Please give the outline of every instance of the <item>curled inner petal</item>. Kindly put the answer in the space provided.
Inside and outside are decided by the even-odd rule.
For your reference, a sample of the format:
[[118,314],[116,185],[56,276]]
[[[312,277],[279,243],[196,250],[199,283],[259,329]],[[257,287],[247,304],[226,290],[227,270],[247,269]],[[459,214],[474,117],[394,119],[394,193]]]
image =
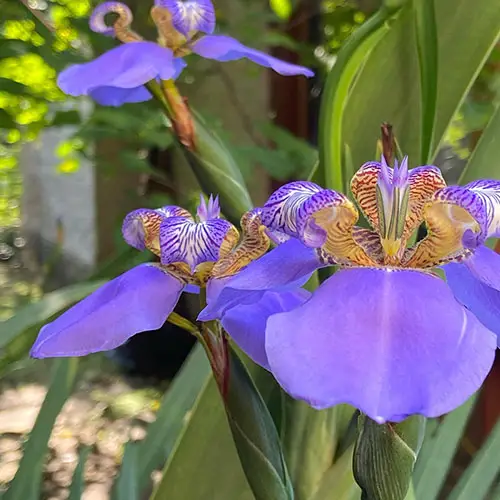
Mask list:
[[251,262],[261,257],[268,250],[270,242],[269,238],[266,233],[266,228],[262,224],[258,210],[253,210],[243,215],[240,223],[243,231],[242,240],[235,249],[229,252],[216,263],[212,271],[212,277],[219,278],[235,274]]
[[263,222],[270,230],[284,233],[290,236],[299,238],[306,246],[320,248],[319,255],[323,262],[328,261],[330,256],[334,262],[344,264],[375,265],[375,263],[365,251],[353,238],[353,231],[354,225],[358,218],[358,212],[352,203],[344,195],[331,190],[322,189],[314,183],[298,181],[290,183],[277,190],[270,198],[263,208],[261,217]]
[[238,238],[238,232],[234,226],[224,219],[214,219],[198,223],[184,217],[170,217],[162,221],[160,228],[161,261],[163,265],[185,262],[193,273],[198,265],[207,262],[216,262],[219,258],[222,249],[226,250],[226,246],[234,245]]
[[161,222],[170,217],[180,217],[192,220],[191,214],[186,210],[177,206],[166,206],[159,209],[138,209],[128,214],[125,218],[122,227],[122,233],[125,240],[129,245],[141,251],[147,249],[159,257],[161,253],[159,237]]
[[[96,7],[92,13],[89,22],[90,28],[95,32],[108,36],[116,36],[120,41],[124,42],[137,41],[143,39],[128,28],[134,19],[132,13],[128,6],[120,2],[111,1],[103,3]],[[112,13],[119,15],[112,25],[108,25],[105,21],[105,16]]]
[[427,203],[424,209],[424,217],[428,230],[428,236],[413,249],[408,250],[403,260],[403,264],[412,267],[430,267],[452,261],[458,261],[469,255],[472,249],[483,243],[490,233],[490,229],[495,232],[495,218],[496,206],[489,204],[488,193],[478,193],[466,186],[450,186],[435,193],[432,200]]

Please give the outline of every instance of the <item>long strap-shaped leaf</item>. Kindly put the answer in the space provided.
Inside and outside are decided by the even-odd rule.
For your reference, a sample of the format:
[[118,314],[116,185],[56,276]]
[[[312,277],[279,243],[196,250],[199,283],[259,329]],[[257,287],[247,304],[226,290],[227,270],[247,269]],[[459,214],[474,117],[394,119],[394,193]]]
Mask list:
[[54,361],[50,386],[26,445],[24,451],[19,468],[8,490],[3,498],[7,500],[38,500],[40,496],[40,487],[43,465],[48,443],[54,423],[62,407],[71,393],[76,375],[78,363],[78,358],[62,358]]
[[383,26],[392,14],[388,9],[382,8],[354,32],[339,51],[334,65],[327,78],[321,104],[319,128],[319,142],[320,168],[324,173],[325,187],[343,192],[347,189],[345,170],[343,166],[342,155],[344,148],[343,128],[344,113],[350,88],[363,62],[370,51],[380,40],[387,30]]
[[425,440],[414,470],[414,482],[417,499],[435,500],[438,496],[452,463],[452,461],[468,420],[475,403],[476,397],[474,396],[463,405],[445,417],[443,421],[439,426],[434,437],[430,439]]
[[476,454],[472,462],[462,476],[450,495],[448,500],[484,500],[487,496],[489,490],[500,470],[499,449],[500,451],[500,420],[495,426],[485,443]]
[[436,117],[437,96],[438,84],[438,49],[437,30],[435,14],[434,0],[413,0],[415,17],[417,46],[419,63],[421,90],[421,150],[418,164],[424,165],[432,161],[431,154],[433,150],[434,128]]

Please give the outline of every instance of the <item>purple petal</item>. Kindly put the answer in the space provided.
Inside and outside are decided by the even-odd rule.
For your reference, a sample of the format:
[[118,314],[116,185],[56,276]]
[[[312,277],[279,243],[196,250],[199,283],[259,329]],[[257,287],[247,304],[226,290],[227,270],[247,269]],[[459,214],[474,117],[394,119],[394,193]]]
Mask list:
[[261,297],[257,302],[247,305],[238,305],[225,313],[221,320],[222,325],[239,347],[255,362],[265,368],[269,369],[265,347],[265,331],[267,320],[270,316],[277,313],[289,311],[303,304],[311,296],[310,292],[303,290],[298,290],[294,292],[284,292],[280,293],[272,292],[264,292]]
[[104,86],[106,87],[99,87],[88,92],[89,96],[100,105],[118,107],[125,103],[133,103],[144,102],[151,99],[152,96],[148,90],[143,86],[130,89],[123,89],[123,88]]
[[107,25],[104,19],[107,14],[112,13],[118,14],[122,23],[122,24],[129,25],[132,23],[133,17],[132,13],[128,6],[120,2],[111,1],[109,2],[105,2],[97,6],[92,13],[89,20],[89,25],[92,31],[108,36],[114,36],[115,32],[114,27]]
[[[476,251],[474,256],[462,263],[453,263],[443,266],[448,284],[457,299],[475,315],[484,325],[498,336],[500,335],[500,256],[486,247],[479,247]],[[500,337],[498,341],[500,346]]]
[[202,321],[207,321],[221,318],[226,310],[237,305],[259,301],[264,291],[287,291],[294,290],[305,284],[314,271],[322,266],[314,250],[303,245],[299,240],[291,239],[266,254],[259,259],[252,262],[244,269],[233,277],[210,280],[207,287],[207,307],[199,314],[198,319]]
[[[156,78],[167,80],[174,77],[183,63],[174,59],[172,51],[151,42],[132,42],[117,47],[110,50],[94,60],[87,63],[71,66],[59,74],[57,82],[60,88],[66,93],[73,96],[88,95],[100,88],[116,87],[122,89],[135,89]],[[104,93],[108,97],[108,90]]]
[[161,224],[160,233],[161,260],[164,265],[179,262],[184,262],[189,265],[193,272],[198,264],[205,262],[216,262],[219,258],[220,250],[229,232],[236,231],[233,225],[224,219],[214,219],[198,223],[183,217],[172,217],[165,219]]
[[310,77],[314,76],[314,72],[305,67],[296,65],[283,61],[258,50],[247,47],[234,38],[223,35],[211,35],[202,38],[193,44],[192,51],[205,58],[226,62],[246,58],[261,66],[269,68],[284,76],[299,75]]
[[215,29],[216,20],[215,11],[211,0],[155,0],[155,5],[166,9],[172,14],[172,22],[175,29],[187,37],[192,33],[197,32],[201,32],[211,34]]
[[266,331],[266,351],[272,372],[286,391],[296,398],[305,400],[318,410],[346,402],[353,405],[378,422],[399,421],[412,414],[436,417],[455,409],[479,388],[490,369],[495,355],[496,339],[474,316],[457,302],[448,286],[442,280],[420,271],[359,268],[339,271],[325,282],[304,305],[290,312],[274,315],[269,318]]
[[54,321],[43,327],[31,351],[31,356],[37,358],[69,356],[81,356],[100,351],[111,350],[124,343],[131,337],[140,332],[157,329],[162,326],[174,308],[184,287],[180,281],[151,264],[144,264],[134,268],[109,282],[64,313]]
[[159,242],[159,235],[161,223],[168,218],[173,217],[184,217],[192,220],[191,214],[186,210],[181,207],[175,206],[165,206],[159,209],[138,209],[131,212],[125,217],[122,226],[122,234],[125,241],[131,246],[141,251],[147,248],[154,253],[159,255],[160,251]]

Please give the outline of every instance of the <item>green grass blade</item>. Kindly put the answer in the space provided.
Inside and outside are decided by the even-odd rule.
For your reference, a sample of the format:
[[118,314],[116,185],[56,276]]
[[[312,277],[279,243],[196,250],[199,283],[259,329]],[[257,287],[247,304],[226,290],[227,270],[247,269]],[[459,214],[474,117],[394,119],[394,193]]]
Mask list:
[[188,422],[188,414],[192,409],[200,393],[211,376],[211,370],[203,348],[198,344],[184,363],[162,400],[155,422],[149,428],[146,438],[138,445],[137,474],[141,492],[147,484],[151,473],[167,459],[171,452],[179,435]]
[[79,460],[72,477],[72,481],[70,489],[69,494],[68,500],[80,500],[84,490],[85,485],[84,474],[84,470],[86,461],[88,457],[90,451],[89,447],[86,446],[81,448],[79,455]]
[[325,176],[325,187],[342,192],[347,189],[347,181],[344,170],[342,156],[344,149],[343,127],[344,113],[350,88],[361,66],[367,55],[380,40],[388,29],[384,26],[390,14],[389,10],[381,9],[355,31],[343,46],[339,52],[335,63],[327,78],[321,104],[319,128],[319,144],[320,166]]
[[421,88],[421,147],[420,158],[418,164],[424,165],[428,163],[432,160],[431,155],[434,149],[433,147],[434,129],[436,118],[436,114],[438,82],[438,44],[434,0],[413,0],[414,6],[415,24]]
[[75,381],[78,363],[78,358],[61,358],[54,361],[53,370],[50,385],[34,426],[25,447],[19,468],[9,488],[4,497],[5,500],[38,500],[42,473],[42,469],[47,450],[48,443],[55,420],[71,392]]
[[473,152],[460,178],[459,184],[464,184],[480,178],[500,179],[500,170],[498,167],[498,159],[500,155],[500,143],[499,139],[500,133],[500,106],[497,107],[488,124],[482,134],[480,139]]
[[445,480],[470,415],[474,407],[476,396],[473,396],[463,405],[445,417],[443,421],[439,426],[433,439],[429,442],[424,441],[421,452],[418,457],[413,476],[416,496],[417,499],[434,500],[437,498]]
[[130,442],[126,445],[120,470],[119,475],[114,485],[113,498],[115,500],[140,500],[140,492],[138,478],[138,444],[136,443]]
[[476,454],[472,462],[461,477],[458,483],[452,491],[448,500],[484,500],[495,479],[500,471],[500,461],[498,458],[500,451],[500,420],[495,426],[493,430],[484,444]]

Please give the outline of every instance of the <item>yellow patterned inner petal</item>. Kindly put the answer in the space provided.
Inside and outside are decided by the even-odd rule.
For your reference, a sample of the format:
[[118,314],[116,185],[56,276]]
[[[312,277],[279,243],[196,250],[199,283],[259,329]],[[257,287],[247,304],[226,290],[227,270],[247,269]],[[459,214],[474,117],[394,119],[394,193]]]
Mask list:
[[326,240],[320,248],[320,255],[325,253],[332,258],[335,263],[342,265],[350,265],[371,266],[378,265],[375,261],[354,238],[354,225],[358,219],[358,212],[352,203],[348,200],[341,205],[323,208],[312,215],[313,222],[326,232]]
[[223,249],[221,247],[220,257],[212,270],[211,276],[219,278],[233,275],[253,261],[265,254],[268,249],[270,244],[270,240],[266,233],[266,228],[262,224],[259,215],[255,212],[250,211],[244,214],[240,222],[243,234],[242,239],[238,246],[234,249],[234,243],[229,249],[229,245]]
[[404,245],[408,239],[419,226],[422,222],[424,218],[424,209],[427,203],[435,192],[440,189],[446,187],[446,183],[443,178],[440,172],[437,168],[428,167],[421,167],[411,171],[409,176],[410,190],[407,213],[402,239]]
[[169,48],[174,51],[177,57],[181,57],[190,53],[190,50],[182,49],[181,48],[186,42],[186,38],[175,29],[172,23],[172,16],[168,9],[157,6],[153,6],[150,12],[158,31],[159,37],[158,43],[163,46]]
[[377,202],[376,189],[378,179],[381,169],[379,164],[374,162],[363,165],[354,175],[351,181],[351,191],[360,209],[372,227],[377,231],[379,227],[378,210]]
[[403,267],[422,268],[434,267],[455,260],[460,260],[471,252],[464,247],[462,240],[465,231],[471,230],[475,233],[480,232],[480,226],[467,210],[457,205],[440,202],[428,202],[424,207],[423,211],[428,233],[426,237],[413,248],[406,251],[402,261]]

